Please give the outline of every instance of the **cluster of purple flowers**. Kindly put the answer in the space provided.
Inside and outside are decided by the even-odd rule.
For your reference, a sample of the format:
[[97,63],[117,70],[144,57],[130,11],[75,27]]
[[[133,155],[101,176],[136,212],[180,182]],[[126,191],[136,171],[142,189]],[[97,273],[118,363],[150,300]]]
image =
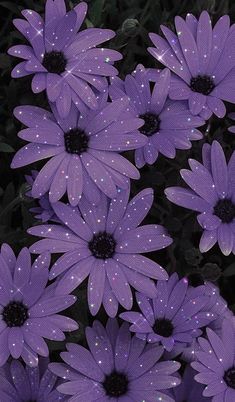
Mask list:
[[[14,154],[12,169],[46,160],[40,171],[34,170],[26,178],[30,188],[27,195],[39,200],[39,206],[31,210],[42,223],[29,229],[29,234],[42,238],[28,248],[22,249],[17,258],[8,244],[1,245],[0,261],[0,400],[6,402],[48,401],[91,402],[185,402],[233,402],[235,398],[235,320],[216,286],[204,281],[193,286],[188,277],[180,278],[175,272],[169,276],[164,268],[144,254],[169,247],[173,241],[164,226],[153,223],[141,225],[153,204],[153,189],[146,188],[130,199],[130,179],[138,180],[142,166],[155,163],[159,154],[174,159],[177,149],[188,150],[192,141],[203,139],[203,135],[199,128],[214,114],[221,119],[226,113],[224,101],[235,103],[235,53],[231,50],[235,45],[235,31],[227,16],[221,17],[213,28],[208,13],[204,11],[198,20],[189,13],[185,19],[175,17],[176,33],[162,25],[163,35],[149,34],[154,46],[148,51],[166,67],[162,70],[145,68],[140,65],[122,81],[113,63],[122,58],[120,52],[99,46],[116,35],[111,30],[94,28],[81,29],[88,9],[83,1],[67,13],[64,0],[46,0],[45,19],[31,9],[22,11],[24,18],[14,20],[15,25],[30,44],[9,48],[9,54],[24,59],[11,71],[14,78],[33,75],[32,89],[35,94],[46,90],[49,110],[27,105],[17,107],[13,114],[24,126],[18,136],[29,143]],[[227,161],[219,142],[203,144],[202,163],[189,158],[190,170],[181,169],[181,176],[190,189],[183,187],[170,187],[165,190],[167,198],[174,203],[197,212],[197,219],[203,230],[199,248],[205,253],[217,243],[225,256],[235,252],[235,151]],[[87,280],[87,300],[90,312],[94,317],[102,307],[109,317],[105,326],[96,319],[86,330],[87,347],[72,343],[66,343],[66,351],[61,353],[62,363],[49,362],[49,347],[45,340],[62,341],[66,339],[64,332],[77,331],[78,323],[62,313],[77,301],[71,293]],[[135,151],[135,165],[122,155],[123,151]],[[51,254],[61,254],[50,267]],[[32,263],[30,253],[39,255]]]

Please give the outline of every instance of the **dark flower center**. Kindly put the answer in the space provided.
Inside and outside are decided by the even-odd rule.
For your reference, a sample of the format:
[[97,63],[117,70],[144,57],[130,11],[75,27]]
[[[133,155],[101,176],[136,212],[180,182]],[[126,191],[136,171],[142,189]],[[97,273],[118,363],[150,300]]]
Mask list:
[[143,119],[145,123],[144,124],[139,130],[141,133],[147,136],[151,136],[157,132],[160,128],[160,120],[158,116],[152,113],[146,113],[144,114],[139,116],[139,118]]
[[228,199],[223,199],[225,200],[219,200],[214,208],[214,214],[220,218],[221,219],[223,223],[230,223],[235,217],[235,205],[232,201]]
[[8,305],[4,307],[2,315],[3,319],[6,323],[8,327],[19,327],[23,326],[23,325],[28,318],[28,308],[22,303],[17,301],[13,301],[8,304]]
[[61,74],[65,71],[67,63],[67,60],[62,52],[56,51],[50,51],[52,52],[45,53],[42,64],[46,68],[48,72],[57,74]]
[[65,146],[67,152],[71,154],[76,154],[80,155],[87,150],[89,141],[89,138],[86,133],[82,130],[77,128],[78,129],[73,129],[64,134]]
[[159,335],[165,337],[169,337],[172,335],[174,328],[170,320],[163,318],[156,320],[154,325],[153,328],[154,332]]
[[235,389],[235,367],[232,368],[226,371],[224,376],[224,380],[229,387]]
[[126,375],[115,371],[114,371],[109,375],[107,375],[104,382],[103,381],[103,386],[105,390],[107,395],[111,397],[118,397],[126,394],[128,390],[128,383],[129,383],[128,379]]
[[204,285],[204,281],[202,275],[199,273],[192,273],[187,276],[187,277],[189,285],[191,285],[193,287],[197,287],[203,285]]
[[111,234],[110,234],[106,232],[98,232],[100,233],[94,235],[92,239],[89,243],[88,246],[94,257],[101,259],[106,259],[110,258],[114,255],[116,246],[116,242]]
[[192,91],[202,93],[200,94],[208,95],[211,93],[215,86],[213,79],[209,76],[205,75],[198,75],[198,76],[191,78],[190,86]]

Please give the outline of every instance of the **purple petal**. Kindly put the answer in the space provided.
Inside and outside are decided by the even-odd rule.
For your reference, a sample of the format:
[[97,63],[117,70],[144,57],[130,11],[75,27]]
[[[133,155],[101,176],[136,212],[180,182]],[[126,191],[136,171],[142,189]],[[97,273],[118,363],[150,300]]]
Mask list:
[[15,327],[9,329],[8,342],[9,350],[13,358],[18,359],[21,355],[22,353],[24,340],[23,337],[22,329],[17,327],[13,328]]
[[47,76],[47,85],[46,83],[47,94],[49,101],[54,102],[56,101],[60,94],[62,85],[62,81],[61,77],[57,74],[48,73]]
[[33,184],[32,190],[32,195],[34,198],[38,198],[45,194],[49,189],[51,185],[54,175],[56,172],[62,160],[64,159],[65,155],[61,153],[48,161],[41,170],[36,177]]
[[49,201],[52,203],[57,202],[65,193],[67,188],[67,184],[68,166],[70,160],[70,156],[69,155],[65,155],[63,160],[62,160],[55,173],[51,184],[50,186],[49,197]]
[[[60,202],[58,202],[53,205],[53,208],[58,218],[62,220],[68,228],[72,230],[78,237],[78,243],[79,241],[79,237],[85,240],[86,241],[90,241],[92,237],[92,233],[90,228],[82,218],[79,212],[76,208],[73,208]],[[66,236],[68,240],[69,241],[68,237]]]
[[143,253],[162,249],[166,247],[172,243],[172,239],[165,234],[159,234],[157,225],[145,225],[129,231],[124,235],[120,239],[116,248],[117,252],[124,253],[132,254],[137,253]]
[[70,158],[68,169],[67,191],[69,200],[69,201],[72,206],[76,206],[78,203],[81,197],[83,188],[83,174],[81,162],[79,157],[74,155]]
[[117,197],[110,202],[108,214],[106,224],[106,230],[107,232],[112,234],[115,230],[121,219],[122,219],[127,207],[130,191],[130,185],[127,190],[118,190],[117,195]]
[[210,204],[200,197],[197,196],[193,191],[179,187],[170,187],[165,189],[165,193],[168,199],[172,202],[176,204],[184,207],[190,209],[200,212],[206,212],[211,210],[211,208]]
[[14,157],[12,161],[11,166],[13,168],[18,168],[24,166],[25,166],[34,162],[54,156],[59,154],[64,151],[63,150],[64,147],[53,146],[49,145],[43,145],[31,143],[31,144],[26,145],[19,150]]
[[214,245],[217,241],[217,230],[211,230],[209,231],[205,230],[202,235],[200,241],[199,248],[201,252],[206,252],[210,250]]
[[192,92],[189,97],[189,108],[192,114],[195,115],[199,114],[202,110],[202,109],[206,102],[206,96],[200,93],[194,92]]
[[197,33],[197,43],[199,62],[200,69],[200,73],[203,74],[207,73],[207,68],[210,61],[210,57],[212,48],[212,31],[211,20],[209,15],[207,11],[203,11],[200,16],[198,24]]
[[95,260],[92,266],[89,277],[88,286],[88,303],[90,311],[93,316],[97,314],[99,310],[102,303],[103,296],[105,285],[106,270],[105,269],[106,262],[102,260]]
[[[119,238],[128,230],[136,228],[144,219],[148,213],[152,205],[153,201],[153,191],[150,187],[140,192],[128,203],[124,216],[120,222],[119,226],[115,229],[115,237]],[[160,230],[160,225],[159,228]]]
[[108,196],[108,197],[113,198],[117,195],[117,190],[115,185],[110,175],[107,171],[102,163],[101,163],[89,153],[83,153],[81,156],[81,160],[84,167],[87,171],[92,180],[93,180],[99,189]]
[[71,292],[81,284],[90,273],[94,262],[94,258],[93,257],[89,257],[83,259],[72,267],[68,271],[60,280],[57,286],[56,290],[56,294],[58,295],[62,295],[67,294]]
[[152,92],[151,105],[152,109],[158,114],[160,113],[164,105],[167,98],[170,86],[170,72],[168,69],[164,69],[159,78],[159,82],[156,83],[154,87],[153,94]]
[[148,258],[138,254],[115,254],[115,259],[119,262],[133,270],[136,271],[145,276],[160,280],[165,280],[169,277],[168,276],[165,270],[158,264],[156,262],[149,259]]
[[115,350],[115,369],[119,372],[120,372],[124,371],[128,361],[126,357],[129,355],[130,348],[131,342],[131,335],[129,330],[128,329],[128,325],[127,323],[123,323],[119,329],[116,341]]
[[175,25],[180,43],[185,58],[192,76],[197,76],[199,72],[199,62],[198,51],[196,43],[194,38],[190,30],[185,22],[182,18],[177,16],[175,19]]
[[223,254],[227,256],[232,252],[234,244],[235,236],[231,229],[230,225],[226,224],[221,224],[218,229],[218,243],[221,250]]
[[68,57],[72,57],[76,54],[80,53],[86,50],[94,47],[106,41],[107,41],[115,36],[115,33],[112,31],[107,29],[89,28],[91,29],[87,29],[78,35],[77,40],[73,42],[70,46],[67,47],[65,53]]
[[214,215],[207,213],[203,213],[199,215],[198,214],[197,219],[199,223],[203,228],[204,229],[208,230],[212,230],[217,229],[221,222],[220,218],[219,218],[215,215]]
[[83,347],[79,345],[68,344],[67,347],[70,352],[62,352],[61,355],[62,359],[70,366],[80,373],[96,381],[101,382],[104,380],[104,375],[100,367],[95,361],[93,357],[89,351]]
[[132,293],[129,284],[121,267],[118,263],[111,259],[108,259],[106,265],[107,263],[107,267],[106,271],[109,282],[112,290],[117,299],[121,305],[127,309],[131,309],[133,302]]
[[212,173],[217,193],[218,193],[219,197],[223,199],[227,195],[228,189],[228,175],[226,159],[223,150],[221,146],[217,141],[213,141],[211,149],[211,155]]

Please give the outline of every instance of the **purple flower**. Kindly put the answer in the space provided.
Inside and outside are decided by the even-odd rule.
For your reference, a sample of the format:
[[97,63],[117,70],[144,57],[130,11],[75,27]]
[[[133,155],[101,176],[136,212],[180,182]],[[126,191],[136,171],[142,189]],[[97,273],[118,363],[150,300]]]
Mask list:
[[[49,198],[48,194],[45,194],[41,197],[40,197],[38,201],[39,205],[38,207],[34,207],[30,209],[30,213],[31,212],[35,214],[35,218],[39,220],[43,223],[45,223],[49,221],[60,223],[59,219],[57,218],[49,200]],[[31,175],[26,175],[25,178],[28,184],[32,187],[35,180],[38,174],[38,172],[34,170],[32,172],[31,170]],[[28,197],[32,198],[32,194],[30,189],[26,194]]]
[[212,400],[202,396],[203,389],[202,385],[197,383],[194,379],[194,375],[197,373],[188,365],[186,367],[183,375],[181,384],[172,390],[166,393],[173,397],[175,402],[209,402]]
[[48,366],[55,374],[67,381],[59,386],[58,389],[61,393],[72,396],[68,401],[98,401],[106,402],[110,401],[121,402],[131,402],[152,401],[173,402],[173,399],[165,395],[164,391],[177,386],[180,382],[180,378],[172,376],[179,369],[180,363],[173,361],[159,361],[163,353],[163,348],[158,345],[146,346],[145,342],[135,337],[131,337],[127,324],[123,323],[120,328],[116,320],[109,319],[105,329],[100,322],[95,321],[92,328],[88,327],[86,330],[86,335],[87,341],[90,351],[79,345],[75,344],[67,344],[67,351],[60,354],[66,364],[56,363],[52,363]]
[[49,191],[49,202],[56,202],[67,192],[70,204],[74,206],[78,204],[82,194],[93,203],[99,202],[101,191],[111,198],[117,196],[117,187],[127,188],[127,178],[139,179],[139,172],[130,162],[119,154],[120,152],[141,147],[146,143],[146,137],[134,131],[142,125],[142,119],[122,116],[122,112],[127,108],[128,102],[127,97],[108,104],[103,96],[98,111],[88,111],[81,115],[73,105],[67,119],[61,119],[53,107],[54,115],[41,108],[30,106],[23,106],[15,108],[15,115],[27,128],[19,132],[19,137],[30,142],[16,153],[11,166],[15,168],[27,165],[36,161],[50,158],[38,174],[33,184],[32,191],[32,197],[39,198]]
[[174,73],[172,77],[169,95],[171,99],[178,100],[188,100],[190,111],[195,115],[200,114],[207,119],[214,113],[220,118],[224,117],[226,113],[226,109],[223,101],[235,103],[235,53],[231,52],[235,45],[235,31],[233,27],[230,28],[230,17],[226,15],[220,18],[213,29],[209,15],[206,11],[202,11],[198,21],[192,14],[187,14],[186,20],[178,16],[175,19],[176,34],[166,27],[160,26],[165,38],[153,33],[149,35],[155,47],[148,48],[149,52],[159,61]]
[[147,142],[143,147],[139,148],[135,151],[135,163],[138,168],[144,167],[145,163],[152,164],[156,161],[159,153],[170,158],[174,158],[176,154],[176,149],[189,149],[191,146],[191,140],[198,140],[202,138],[202,133],[195,128],[204,124],[204,122],[199,116],[193,116],[189,110],[186,102],[174,102],[169,100],[168,96],[170,85],[170,72],[167,68],[161,72],[156,71],[155,76],[155,82],[152,92],[151,90],[149,77],[153,74],[147,69],[145,70],[142,66],[138,66],[136,71],[131,75],[127,75],[124,82],[119,77],[114,77],[109,91],[112,98],[115,99],[128,95],[130,102],[129,108],[131,114],[144,120],[144,125],[138,129],[138,132],[144,134],[147,138]]
[[56,292],[59,295],[67,294],[80,285],[85,278],[89,276],[88,285],[88,302],[90,310],[93,315],[97,314],[102,302],[108,315],[112,317],[116,316],[119,303],[127,309],[131,308],[133,303],[130,285],[139,291],[151,297],[156,294],[155,283],[149,278],[166,280],[168,276],[165,270],[155,262],[139,254],[162,249],[172,243],[172,239],[168,236],[164,227],[154,224],[139,226],[151,207],[153,200],[153,189],[146,189],[136,195],[128,204],[129,190],[119,190],[117,197],[111,201],[103,195],[101,201],[97,206],[92,206],[86,199],[82,198],[77,209],[59,202],[54,204],[55,213],[65,225],[41,225],[29,229],[30,234],[46,238],[35,243],[31,248],[32,253],[40,253],[47,250],[56,253],[65,253],[53,266],[50,272],[50,280],[60,275],[60,277]]
[[201,334],[198,329],[206,325],[215,318],[214,314],[207,311],[203,311],[203,308],[208,301],[208,297],[200,295],[198,296],[187,297],[188,287],[188,282],[186,278],[179,280],[178,276],[175,272],[167,281],[158,281],[156,287],[156,296],[150,299],[140,293],[135,294],[141,313],[132,311],[122,313],[120,317],[131,323],[130,330],[136,333],[137,337],[152,343],[160,342],[168,352],[179,346],[187,344],[192,342],[193,338]]
[[9,48],[8,53],[24,60],[15,67],[12,72],[12,77],[17,78],[33,74],[32,87],[33,92],[38,93],[46,89],[49,102],[55,102],[59,114],[63,117],[67,116],[73,103],[78,109],[83,111],[87,107],[94,109],[98,106],[95,92],[103,91],[107,86],[106,76],[117,75],[117,70],[110,64],[122,58],[119,52],[105,48],[95,47],[116,36],[113,31],[106,29],[91,28],[78,32],[85,18],[87,10],[87,4],[83,1],[67,14],[64,0],[47,0],[45,7],[45,22],[36,11],[28,10],[23,10],[22,13],[26,20],[14,19],[14,25],[23,34],[31,46],[19,45]]
[[235,341],[234,343],[235,333],[234,326],[231,320],[226,319],[223,323],[222,331],[222,335],[218,336],[214,331],[209,328],[207,330],[207,335],[208,339],[203,338],[199,338],[199,341],[202,351],[196,352],[197,360],[196,362],[191,363],[192,367],[199,373],[195,376],[196,381],[205,385],[206,385],[202,394],[207,397],[212,397],[212,402],[234,402],[235,398]]
[[67,401],[68,398],[55,389],[61,382],[57,377],[48,370],[48,359],[44,358],[39,358],[39,365],[35,367],[24,366],[20,361],[14,360],[9,364],[7,364],[0,370],[0,400],[3,402],[21,402],[28,401],[51,402]]
[[34,367],[38,365],[38,355],[44,356],[48,356],[49,352],[48,347],[43,338],[60,341],[65,339],[63,331],[72,331],[78,328],[77,323],[69,318],[57,314],[66,309],[76,301],[76,297],[68,295],[61,296],[55,294],[55,284],[46,287],[48,280],[48,270],[50,262],[50,255],[47,253],[39,256],[31,267],[31,259],[30,254],[27,248],[22,249],[17,258],[15,256],[11,248],[6,244],[1,246],[0,261],[0,366],[4,365],[10,355],[17,360],[21,356],[25,363]]
[[[222,327],[222,323],[225,317],[230,318],[233,316],[232,312],[229,310],[226,302],[221,296],[218,288],[213,284],[209,282],[205,282],[205,285],[201,286],[195,287],[197,288],[189,287],[188,292],[188,297],[192,297],[207,296],[208,300],[202,310],[204,312],[208,311],[214,315],[215,319],[207,324],[207,326],[217,332],[215,333],[220,333]],[[188,344],[183,350],[181,356],[182,359],[188,362],[195,360],[196,356],[196,351],[200,351],[200,346],[196,337],[189,346]]]
[[180,187],[171,187],[166,189],[165,193],[168,199],[176,204],[196,211],[200,213],[197,218],[198,222],[204,230],[200,242],[200,252],[206,252],[212,248],[217,241],[223,254],[227,256],[232,252],[235,253],[235,158],[235,153],[234,151],[227,165],[223,149],[217,141],[213,141],[212,146],[208,144],[204,144],[203,149],[203,164],[200,163],[193,159],[189,159],[189,163],[191,170],[182,169],[180,172],[183,179],[191,189],[190,190]]

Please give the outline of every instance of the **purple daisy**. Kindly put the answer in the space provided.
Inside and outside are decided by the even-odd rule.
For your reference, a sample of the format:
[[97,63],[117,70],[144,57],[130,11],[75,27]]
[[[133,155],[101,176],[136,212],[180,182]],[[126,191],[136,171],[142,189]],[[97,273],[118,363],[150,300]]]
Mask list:
[[175,272],[167,281],[158,281],[156,287],[156,296],[150,299],[137,291],[136,297],[141,313],[132,311],[122,313],[119,317],[131,323],[130,331],[135,332],[138,337],[151,343],[160,342],[167,351],[171,351],[175,348],[179,350],[178,346],[185,346],[185,344],[191,343],[193,339],[201,334],[200,328],[206,325],[215,319],[215,315],[208,311],[202,311],[209,298],[205,296],[187,297],[188,286],[188,282],[186,278],[179,280],[178,276]]
[[10,355],[17,360],[20,356],[30,366],[37,366],[38,362],[38,355],[44,356],[48,356],[49,352],[48,347],[43,338],[60,341],[65,339],[63,331],[72,331],[78,328],[77,323],[71,319],[58,314],[60,312],[66,309],[76,301],[76,297],[69,295],[60,296],[55,294],[55,284],[46,287],[48,281],[50,258],[48,253],[39,256],[31,267],[31,259],[30,254],[27,248],[22,249],[17,258],[15,256],[11,248],[6,244],[1,246],[0,261],[0,366],[4,365]]
[[155,262],[139,254],[162,249],[172,243],[172,239],[168,236],[164,227],[154,224],[139,226],[151,207],[153,200],[153,189],[146,189],[136,195],[128,204],[129,190],[119,190],[117,197],[111,201],[103,195],[100,203],[96,206],[92,206],[86,199],[82,198],[77,209],[59,202],[54,204],[55,213],[64,225],[40,225],[29,229],[29,234],[45,238],[31,246],[31,251],[36,254],[46,250],[56,253],[64,253],[53,266],[50,272],[50,280],[60,275],[56,291],[58,295],[67,294],[80,285],[85,278],[89,276],[88,285],[88,302],[90,310],[93,315],[97,314],[102,302],[108,315],[112,317],[116,316],[119,303],[127,309],[131,308],[133,303],[130,285],[139,291],[151,297],[156,294],[156,288],[154,282],[149,278],[165,280],[169,277],[165,270]]
[[[50,221],[59,223],[60,222],[58,218],[57,218],[49,200],[49,196],[48,194],[44,194],[43,196],[38,199],[39,206],[37,207],[30,208],[30,213],[31,211],[34,215],[35,213],[35,218],[39,220],[43,223]],[[34,181],[39,173],[37,171],[33,170],[32,172],[31,170],[31,175],[26,175],[25,178],[27,182],[31,187],[32,188]],[[33,198],[32,195],[31,190],[26,193],[27,197]]]
[[168,96],[170,85],[170,72],[167,68],[160,72],[156,72],[154,86],[152,92],[150,85],[150,74],[149,69],[145,69],[139,65],[133,75],[127,75],[124,81],[117,77],[113,78],[109,91],[112,99],[117,99],[126,95],[129,97],[130,101],[129,109],[131,114],[144,120],[144,125],[138,129],[139,133],[144,134],[147,138],[147,142],[143,147],[139,148],[135,151],[135,163],[138,168],[144,167],[145,163],[152,164],[156,161],[159,153],[170,158],[174,158],[176,154],[176,149],[189,149],[191,146],[191,140],[198,140],[202,138],[202,133],[195,128],[204,125],[204,120],[197,116],[193,116],[189,110],[186,102],[174,102],[169,100]]
[[25,37],[29,42],[30,46],[22,45],[17,45],[10,48],[7,53],[25,60],[15,67],[12,72],[12,77],[17,78],[33,74],[32,87],[33,92],[38,93],[46,89],[49,102],[55,102],[59,114],[63,117],[67,116],[73,102],[79,110],[83,111],[87,107],[93,109],[97,108],[96,92],[103,91],[107,86],[107,76],[117,75],[118,71],[112,66],[113,62],[122,58],[121,54],[116,51],[99,47],[95,47],[114,37],[115,33],[108,29],[89,28],[78,33],[85,18],[87,10],[87,4],[83,1],[67,14],[64,0],[47,0],[45,7],[45,22],[37,12],[30,10],[23,10],[22,13],[26,20],[18,19],[13,20],[15,26]]
[[88,327],[86,330],[86,338],[90,351],[77,344],[67,344],[67,351],[61,353],[61,357],[66,364],[56,363],[51,363],[48,367],[57,375],[67,381],[58,387],[59,392],[67,395],[71,395],[69,402],[75,401],[124,402],[153,402],[158,400],[164,402],[173,402],[173,399],[163,392],[178,385],[181,381],[177,376],[173,376],[181,365],[175,361],[159,361],[163,353],[163,348],[158,345],[146,346],[145,342],[135,337],[131,337],[127,323],[124,323],[119,327],[116,319],[109,319],[105,329],[100,322],[95,321],[92,328]]
[[227,319],[223,321],[222,331],[222,335],[218,336],[214,331],[209,328],[207,330],[207,339],[203,338],[199,338],[199,341],[202,351],[196,352],[197,361],[192,363],[191,364],[194,369],[199,372],[195,377],[196,381],[205,385],[206,385],[202,394],[207,397],[212,397],[212,402],[234,402],[235,398],[235,344],[234,340],[235,336],[235,330],[232,321]]
[[53,106],[54,115],[46,110],[32,106],[22,106],[15,109],[14,114],[21,122],[29,128],[24,129],[19,132],[19,137],[30,142],[18,151],[14,157],[11,165],[14,169],[40,160],[50,158],[38,174],[33,184],[32,191],[32,197],[39,198],[49,191],[49,202],[56,202],[67,192],[69,201],[73,206],[77,205],[83,193],[93,203],[99,203],[101,191],[105,193],[108,197],[113,198],[117,195],[117,187],[127,188],[127,178],[138,179],[140,175],[137,169],[126,159],[118,154],[123,151],[135,149],[144,145],[147,137],[135,131],[144,123],[141,119],[128,116],[122,116],[122,112],[127,108],[129,100],[123,98],[111,103],[106,102],[107,93],[100,101],[100,108],[96,111],[88,110],[82,115],[73,105],[67,118],[61,119]]
[[191,14],[187,14],[186,20],[176,15],[175,22],[176,34],[166,27],[160,26],[165,38],[151,32],[150,37],[155,46],[148,49],[151,54],[159,61],[173,72],[169,95],[171,99],[178,100],[188,100],[190,111],[195,115],[200,114],[207,119],[214,113],[220,118],[224,117],[226,113],[226,109],[223,101],[235,103],[235,53],[230,51],[235,47],[235,31],[233,27],[230,28],[230,20],[228,15],[222,16],[213,28],[209,14],[203,10],[198,20]]
[[211,400],[212,399],[205,398],[202,394],[203,390],[203,386],[195,381],[194,377],[196,373],[189,365],[187,365],[184,372],[181,382],[181,384],[170,391],[167,391],[167,395],[168,394],[173,397],[175,402],[210,402]]
[[26,366],[25,368],[20,361],[14,360],[9,364],[7,364],[1,369],[0,376],[0,400],[3,402],[27,402],[31,401],[46,402],[52,402],[67,401],[68,397],[60,393],[56,388],[61,382],[48,368],[48,364],[49,362],[47,358],[40,358],[39,363],[37,367],[32,367]]
[[189,159],[189,163],[191,170],[182,169],[180,172],[183,179],[191,189],[187,189],[180,187],[170,187],[165,190],[165,194],[170,201],[178,205],[191,209],[200,213],[197,217],[198,222],[204,230],[201,238],[199,247],[201,252],[206,252],[212,248],[217,241],[223,254],[227,256],[232,252],[235,253],[235,156],[234,151],[227,165],[222,146],[217,141],[213,141],[212,146],[208,144],[204,144],[203,149],[203,164],[193,159]]

